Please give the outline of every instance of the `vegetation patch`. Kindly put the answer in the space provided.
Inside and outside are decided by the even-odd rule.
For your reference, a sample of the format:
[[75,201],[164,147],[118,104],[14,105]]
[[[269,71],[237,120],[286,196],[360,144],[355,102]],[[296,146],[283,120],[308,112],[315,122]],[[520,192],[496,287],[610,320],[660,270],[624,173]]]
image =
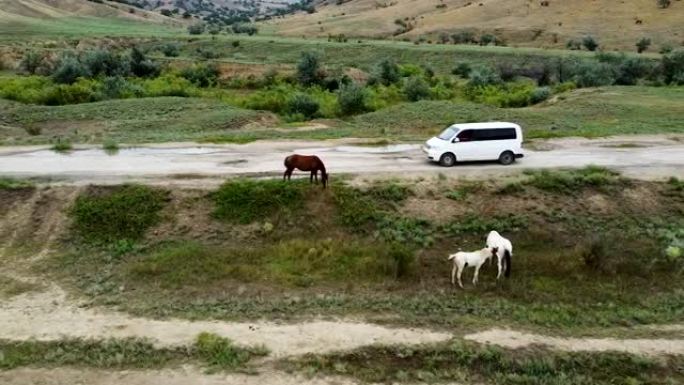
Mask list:
[[204,287],[218,281],[255,282],[269,282],[289,286],[310,286],[316,284],[342,282],[379,282],[407,276],[413,272],[415,257],[412,251],[398,246],[349,240],[338,242],[331,240],[307,240],[297,239],[256,247],[214,247],[192,242],[183,242],[166,246],[134,263],[128,269],[130,278],[136,279],[141,283],[151,283],[173,288],[190,287]]
[[5,177],[0,177],[0,190],[9,190],[28,189],[35,188],[35,185],[31,182],[27,180],[18,179]]
[[588,166],[581,169],[559,171],[553,170],[526,170],[525,173],[529,178],[523,183],[537,188],[543,190],[560,194],[573,194],[580,190],[585,188],[608,189],[616,186],[625,184],[626,180],[620,177],[619,173],[603,167],[593,166]]
[[285,210],[291,212],[302,207],[308,186],[304,181],[286,182],[278,180],[263,180],[239,179],[226,182],[212,195],[216,208],[213,214],[216,218],[230,222],[249,223],[261,218],[267,218],[276,212]]
[[268,351],[262,347],[237,347],[230,340],[208,333],[201,333],[193,344],[186,347],[164,348],[156,348],[150,341],[133,338],[100,340],[68,339],[57,341],[0,341],[0,369],[7,370],[27,366],[49,366],[54,367],[69,366],[111,369],[145,369],[179,365],[186,362],[196,362],[216,370],[233,370],[245,367],[252,358],[267,355]]
[[8,276],[0,275],[0,298],[9,298],[28,292],[36,290],[39,286],[38,284],[27,282],[21,281]]
[[120,241],[134,241],[142,238],[148,228],[158,223],[161,219],[160,212],[164,205],[167,198],[167,193],[161,190],[141,185],[124,185],[111,188],[92,188],[77,198],[69,213],[73,220],[74,229],[81,238],[91,243],[105,244]]
[[285,366],[309,373],[321,372],[330,374],[351,376],[368,383],[403,383],[452,381],[468,383],[519,384],[540,385],[568,385],[589,384],[606,385],[619,383],[630,384],[668,384],[684,379],[678,368],[683,364],[681,358],[671,357],[662,360],[627,354],[610,352],[601,353],[561,352],[538,348],[512,350],[457,341],[447,344],[420,347],[384,346],[363,348],[350,353],[341,353],[326,355],[308,355],[301,359],[289,361]]

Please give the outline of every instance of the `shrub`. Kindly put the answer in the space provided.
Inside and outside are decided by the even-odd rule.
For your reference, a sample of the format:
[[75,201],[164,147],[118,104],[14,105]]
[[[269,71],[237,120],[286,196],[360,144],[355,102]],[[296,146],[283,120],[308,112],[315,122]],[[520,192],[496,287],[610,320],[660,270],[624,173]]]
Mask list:
[[175,57],[179,56],[180,52],[180,48],[178,44],[173,43],[169,43],[162,46],[161,51],[166,57]]
[[231,45],[233,46],[231,47],[238,48],[240,45],[240,41],[238,40],[234,40],[235,41],[232,41]]
[[452,70],[452,74],[464,78],[468,78],[470,74],[471,70],[471,65],[466,62],[462,62],[457,64],[455,68]]
[[59,105],[74,104],[98,101],[104,99],[100,89],[101,87],[98,81],[90,79],[81,78],[73,84],[61,84],[49,87],[44,91],[40,103],[48,105]]
[[636,44],[638,54],[644,52],[650,47],[651,43],[651,39],[647,38],[641,38]]
[[315,84],[319,84],[324,77],[320,62],[320,57],[318,53],[311,51],[302,53],[300,60],[297,66],[297,78],[299,83],[305,86],[310,86]]
[[482,46],[486,46],[490,44],[495,44],[497,40],[495,36],[491,34],[484,34],[480,37],[479,42],[479,44]]
[[102,92],[105,97],[111,99],[135,97],[142,97],[144,93],[142,87],[133,84],[129,82],[124,78],[120,76],[115,76],[113,77],[108,77],[103,80],[102,87]]
[[384,85],[389,85],[398,82],[400,78],[399,69],[398,65],[394,61],[390,59],[384,59],[376,65],[375,72],[373,78],[375,82],[378,82]]
[[246,363],[254,356],[264,356],[268,354],[267,348],[244,348],[235,346],[231,340],[210,333],[204,332],[199,334],[194,345],[194,348],[201,359],[206,362],[208,366],[224,369],[233,369],[242,366]]
[[287,109],[289,113],[294,114],[300,114],[306,118],[312,118],[317,114],[320,107],[319,103],[315,101],[312,97],[306,94],[302,93],[297,93],[289,100]]
[[63,56],[60,60],[51,78],[57,83],[66,84],[73,84],[79,78],[88,76],[89,74],[85,66],[82,65],[75,57],[69,56]]
[[651,73],[653,68],[649,61],[641,58],[631,57],[626,57],[619,65],[617,68],[617,77],[614,83],[621,85],[633,85],[637,84],[638,80],[647,76]]
[[52,145],[51,149],[56,152],[61,153],[70,152],[73,148],[73,146],[71,142],[67,139],[57,138],[57,141]]
[[585,36],[582,40],[582,44],[587,50],[591,51],[595,51],[599,46],[598,42],[591,36]]
[[665,82],[669,84],[684,85],[684,49],[680,48],[680,49],[675,50],[668,54],[663,56],[661,64]]
[[575,71],[574,81],[578,87],[593,87],[609,85],[613,84],[615,80],[615,76],[612,65],[605,63],[584,62],[578,66]]
[[566,48],[572,50],[580,50],[582,46],[582,42],[577,40],[571,39],[566,44]]
[[340,111],[342,115],[348,115],[365,112],[367,108],[366,105],[367,93],[365,89],[355,83],[352,83],[341,86],[337,93],[337,98]]
[[197,94],[197,90],[195,89],[190,81],[184,78],[168,74],[154,79],[145,80],[140,83],[144,91],[145,96],[153,97],[168,96],[189,97]]
[[188,33],[192,35],[199,35],[204,33],[205,29],[205,25],[202,23],[197,23],[199,24],[194,24],[187,27]]
[[134,47],[131,52],[130,57],[130,69],[132,73],[136,76],[141,77],[155,77],[159,75],[161,71],[158,64],[147,58],[143,52],[136,47]]
[[454,44],[467,44],[474,43],[475,41],[475,36],[473,32],[469,31],[460,31],[456,33],[451,35],[451,38]]
[[503,83],[498,73],[489,67],[481,67],[471,71],[469,75],[468,87],[481,87],[491,85],[497,85]]
[[540,103],[548,99],[551,95],[551,90],[547,87],[538,87],[532,92],[530,100],[531,104],[535,104]]
[[24,54],[21,60],[19,66],[20,70],[32,75],[37,73],[38,70],[44,62],[45,56],[41,53],[34,51],[29,51]]
[[164,205],[167,194],[163,191],[140,185],[125,185],[103,190],[92,189],[78,197],[69,213],[73,220],[74,229],[84,240],[94,243],[109,243],[121,240],[137,240],[143,237],[147,229],[159,222],[161,218],[160,212]]
[[671,53],[673,50],[674,49],[672,45],[667,43],[662,45],[659,51],[659,53],[664,55],[667,54]]
[[246,179],[225,182],[217,191],[212,194],[215,205],[214,216],[219,219],[231,222],[244,223],[250,223],[260,218],[266,218],[281,210],[291,210],[301,207],[304,195],[305,185],[301,183],[288,183],[278,180],[263,180],[259,181]]
[[181,76],[195,85],[199,87],[207,87],[215,85],[217,82],[220,72],[217,66],[213,64],[203,64],[186,68],[181,71]]
[[418,77],[410,77],[406,82],[404,86],[403,91],[407,98],[409,100],[414,102],[420,100],[429,98],[430,94],[430,89],[428,85],[422,78]]
[[657,0],[658,7],[662,9],[666,9],[666,8],[670,7],[671,4],[671,0]]
[[258,33],[258,29],[255,25],[249,24],[234,24],[232,27],[233,32],[237,34],[245,33],[251,36]]
[[221,27],[221,26],[215,24],[211,24],[207,29],[210,35],[216,35],[220,33],[222,28]]
[[89,76],[96,76],[100,75],[111,76],[125,75],[128,74],[129,70],[127,61],[121,57],[109,51],[100,49],[85,52],[82,57],[81,61],[88,71]]
[[621,180],[618,173],[602,167],[594,166],[588,166],[581,169],[565,171],[551,171],[547,170],[537,171],[524,171],[530,178],[522,183],[544,190],[556,193],[565,194],[573,194],[586,187],[604,188],[621,184]]
[[423,70],[420,66],[412,64],[405,64],[399,66],[399,72],[401,77],[404,77],[419,76],[423,74]]

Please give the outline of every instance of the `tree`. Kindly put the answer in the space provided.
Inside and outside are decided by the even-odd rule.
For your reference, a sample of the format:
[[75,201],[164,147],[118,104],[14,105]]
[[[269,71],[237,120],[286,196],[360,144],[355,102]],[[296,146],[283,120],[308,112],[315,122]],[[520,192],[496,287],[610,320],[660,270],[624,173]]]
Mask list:
[[124,76],[129,72],[129,68],[127,61],[118,55],[104,49],[90,50],[82,55],[81,61],[88,71],[90,76],[96,76],[100,75],[111,76]]
[[684,49],[677,49],[668,54],[663,56],[662,61],[662,68],[665,81],[667,84],[684,85]]
[[52,76],[54,81],[57,83],[66,84],[72,84],[78,80],[78,78],[88,76],[88,73],[85,67],[73,56],[63,56],[59,61],[58,65]]
[[289,113],[294,114],[300,114],[309,119],[315,116],[319,109],[319,103],[310,96],[304,93],[296,93],[288,102],[288,109]]
[[297,78],[300,84],[307,86],[318,84],[324,77],[321,67],[319,54],[310,50],[309,52],[303,52],[297,67]]
[[376,72],[375,76],[377,81],[384,85],[388,85],[393,84],[399,81],[400,77],[399,67],[393,60],[389,59],[384,59],[376,65]]
[[641,53],[645,51],[650,47],[651,43],[651,39],[647,38],[641,38],[636,44],[638,54],[639,53]]
[[187,27],[188,33],[192,35],[199,35],[203,33],[204,33],[205,28],[204,24],[200,23],[196,23],[198,24],[194,24]]
[[595,51],[599,46],[598,42],[591,36],[589,35],[584,37],[582,41],[582,45],[588,50],[591,51]]
[[338,104],[340,111],[343,115],[349,115],[364,112],[367,110],[366,104],[367,94],[365,89],[354,82],[347,84],[343,84],[337,93]]
[[24,55],[19,65],[20,69],[25,72],[29,74],[35,74],[43,63],[44,59],[44,55],[35,51],[27,51]]
[[410,77],[404,86],[403,91],[409,101],[413,101],[413,102],[428,98],[430,95],[430,89],[427,83],[420,77]]
[[160,71],[158,64],[147,58],[146,58],[145,54],[136,47],[134,47],[131,52],[130,59],[130,69],[132,73],[136,76],[141,77],[155,77],[159,75]]

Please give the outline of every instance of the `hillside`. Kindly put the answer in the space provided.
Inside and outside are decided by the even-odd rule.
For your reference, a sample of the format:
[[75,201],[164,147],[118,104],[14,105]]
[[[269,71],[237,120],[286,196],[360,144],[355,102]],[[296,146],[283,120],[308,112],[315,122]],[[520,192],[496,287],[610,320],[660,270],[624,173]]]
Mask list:
[[509,44],[544,47],[555,47],[564,46],[568,40],[580,38],[585,35],[593,35],[607,48],[633,49],[635,42],[642,37],[651,37],[655,48],[665,43],[679,45],[684,39],[684,2],[676,0],[667,8],[661,10],[655,0],[635,0],[616,2],[588,0],[561,1],[499,0],[483,0],[476,2],[465,0],[336,0],[324,0],[317,5],[315,14],[302,13],[267,22],[279,34],[295,36],[324,36],[342,34],[349,36],[406,38],[413,40],[423,37],[427,40],[438,41],[440,34],[469,30],[477,34],[492,33],[503,39]]

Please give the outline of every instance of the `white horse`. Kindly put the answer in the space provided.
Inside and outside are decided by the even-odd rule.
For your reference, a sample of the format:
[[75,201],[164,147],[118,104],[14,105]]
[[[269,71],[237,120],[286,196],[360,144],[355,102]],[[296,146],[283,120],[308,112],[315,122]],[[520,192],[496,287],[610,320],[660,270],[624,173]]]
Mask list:
[[513,247],[510,241],[502,236],[496,231],[491,231],[488,235],[486,241],[486,247],[496,247],[498,250],[497,254],[498,268],[497,280],[500,278],[503,272],[506,278],[510,277],[511,271],[511,260],[513,252]]
[[461,277],[463,271],[465,267],[470,266],[476,267],[473,280],[473,284],[476,285],[478,281],[479,270],[486,261],[496,255],[497,251],[497,247],[491,248],[488,247],[474,252],[466,252],[460,251],[454,254],[449,255],[448,260],[453,260],[453,266],[451,274],[451,282],[453,286],[455,283],[456,271],[457,273],[459,287],[463,288]]

